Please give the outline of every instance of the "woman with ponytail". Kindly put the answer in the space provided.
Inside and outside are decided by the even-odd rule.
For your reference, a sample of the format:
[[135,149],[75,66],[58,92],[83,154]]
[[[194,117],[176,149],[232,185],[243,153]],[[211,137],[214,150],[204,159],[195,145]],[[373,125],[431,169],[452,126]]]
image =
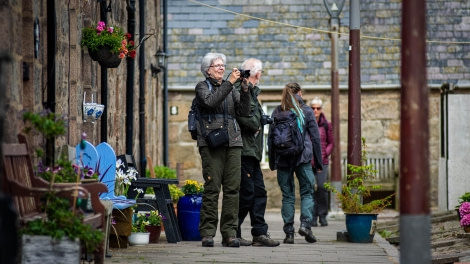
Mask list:
[[[294,238],[295,194],[294,171],[300,186],[301,207],[299,235],[304,236],[307,242],[312,243],[317,241],[311,230],[312,212],[314,203],[313,198],[313,186],[315,182],[314,177],[313,170],[322,171],[321,152],[321,146],[319,132],[316,120],[313,111],[309,106],[305,105],[302,99],[302,91],[299,83],[289,83],[284,87],[280,106],[275,108],[271,116],[275,121],[271,126],[272,128],[276,124],[276,116],[281,112],[290,111],[296,114],[298,127],[302,134],[303,138],[303,149],[300,154],[293,156],[283,156],[279,159],[279,154],[275,151],[273,147],[269,147],[269,161],[277,161],[273,168],[277,170],[277,178],[282,194],[282,204],[281,213],[284,223],[283,231],[285,232],[286,236],[283,243],[290,244],[294,244]],[[316,167],[312,168],[311,164],[312,159],[315,161]]]

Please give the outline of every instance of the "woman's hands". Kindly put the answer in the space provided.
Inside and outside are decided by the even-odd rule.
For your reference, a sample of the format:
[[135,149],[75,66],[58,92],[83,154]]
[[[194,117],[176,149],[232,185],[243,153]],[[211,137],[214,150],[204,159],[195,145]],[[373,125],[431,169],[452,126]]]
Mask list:
[[229,81],[233,84],[232,85],[240,78],[240,72],[237,68],[233,68],[232,71],[232,75],[231,73]]

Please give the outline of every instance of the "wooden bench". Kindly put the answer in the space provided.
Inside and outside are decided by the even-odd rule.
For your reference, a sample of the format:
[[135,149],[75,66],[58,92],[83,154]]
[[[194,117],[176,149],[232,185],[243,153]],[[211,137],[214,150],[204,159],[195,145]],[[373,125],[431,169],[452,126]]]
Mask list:
[[[39,218],[44,218],[45,214],[41,209],[41,197],[51,190],[50,184],[43,179],[35,176],[27,145],[23,136],[19,136],[20,143],[2,143],[2,156],[4,172],[2,176],[3,192],[11,196],[21,224]],[[70,192],[67,197],[71,197],[71,192],[75,192],[75,190],[80,190],[87,198],[91,200],[92,211],[84,213],[84,222],[97,229],[101,229],[105,228],[104,207],[99,200],[99,193],[108,191],[104,184],[96,182],[94,183],[80,184],[78,187],[76,183],[64,184],[56,184],[51,188],[60,193],[65,193]],[[104,263],[104,242],[94,254],[95,263]]]

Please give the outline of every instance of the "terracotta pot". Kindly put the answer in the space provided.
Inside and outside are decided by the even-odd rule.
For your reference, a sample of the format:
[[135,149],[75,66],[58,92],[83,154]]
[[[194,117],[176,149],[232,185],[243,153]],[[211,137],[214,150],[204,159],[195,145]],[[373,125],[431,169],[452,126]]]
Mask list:
[[145,227],[145,229],[150,233],[150,237],[149,242],[152,243],[158,243],[158,241],[159,241],[162,229],[162,226],[155,226],[150,225]]
[[470,233],[470,226],[464,226],[463,228],[465,232],[466,233]]

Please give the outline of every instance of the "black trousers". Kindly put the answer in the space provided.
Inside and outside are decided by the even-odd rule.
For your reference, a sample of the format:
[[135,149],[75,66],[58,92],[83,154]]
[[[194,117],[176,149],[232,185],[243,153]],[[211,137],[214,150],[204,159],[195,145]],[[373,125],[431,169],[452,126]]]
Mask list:
[[268,226],[264,218],[267,200],[267,194],[265,187],[262,171],[261,170],[259,161],[255,157],[241,156],[241,178],[239,198],[238,228],[237,237],[241,237],[241,230],[240,228],[246,217],[249,213],[251,222],[251,232],[252,236],[267,235]]
[[328,213],[328,192],[323,186],[327,179],[328,173],[328,165],[323,165],[323,170],[320,172],[314,171],[315,176],[317,185],[317,189],[314,193],[314,202],[313,217],[311,221],[316,222],[318,217],[326,217]]

